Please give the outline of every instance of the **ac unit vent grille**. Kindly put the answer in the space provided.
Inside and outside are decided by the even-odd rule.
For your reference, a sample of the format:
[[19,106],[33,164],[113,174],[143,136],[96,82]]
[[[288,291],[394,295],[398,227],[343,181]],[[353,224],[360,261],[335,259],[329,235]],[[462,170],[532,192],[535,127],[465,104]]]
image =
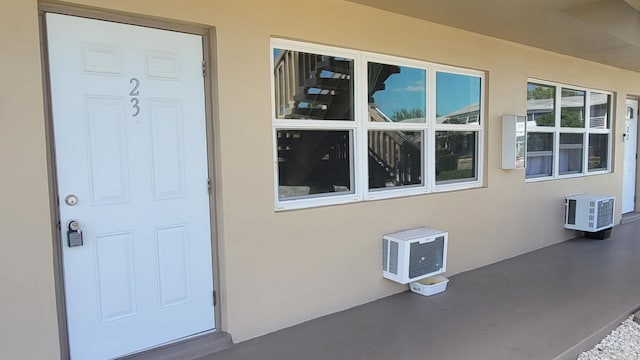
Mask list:
[[586,194],[577,194],[565,198],[565,222],[564,227],[568,229],[589,232],[598,232],[612,227],[614,222],[615,197],[611,196]]
[[418,243],[412,243],[410,247],[409,272],[409,278],[419,277],[419,276],[437,271],[443,266],[443,253],[445,237],[443,236],[439,236],[434,241],[422,244]]
[[607,199],[609,200],[598,201],[597,222],[597,228],[604,227],[612,223],[613,216],[614,210],[614,199]]
[[389,272],[393,274],[398,274],[398,252],[399,246],[398,248],[398,243],[394,241],[391,242],[390,251]]
[[577,224],[576,223],[576,205],[577,201],[573,199],[569,199],[568,202],[568,206],[567,223],[573,225]]
[[389,242],[387,239],[383,239],[383,269],[384,271],[388,271],[388,252]]

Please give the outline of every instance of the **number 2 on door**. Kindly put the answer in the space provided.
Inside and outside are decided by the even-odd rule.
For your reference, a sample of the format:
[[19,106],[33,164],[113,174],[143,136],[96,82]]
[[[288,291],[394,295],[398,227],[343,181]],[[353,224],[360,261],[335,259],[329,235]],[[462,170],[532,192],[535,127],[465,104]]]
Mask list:
[[133,87],[129,94],[130,98],[131,97],[130,101],[135,112],[131,115],[134,117],[138,116],[140,112],[139,99],[138,97],[140,93],[139,89],[140,83],[139,79],[138,79],[134,77],[130,79],[129,83],[133,85]]

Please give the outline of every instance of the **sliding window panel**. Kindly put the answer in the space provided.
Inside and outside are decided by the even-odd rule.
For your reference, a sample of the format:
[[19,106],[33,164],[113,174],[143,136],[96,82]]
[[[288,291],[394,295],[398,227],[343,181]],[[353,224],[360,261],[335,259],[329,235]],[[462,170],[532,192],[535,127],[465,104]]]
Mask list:
[[550,177],[553,175],[554,157],[553,149],[554,139],[554,133],[530,132],[527,135],[527,141],[526,178],[531,178]]
[[328,195],[343,193],[353,193],[353,135],[351,130],[314,130],[280,129],[276,132],[277,143],[278,181],[278,200],[305,198],[320,194]]
[[566,88],[562,88],[561,111],[561,127],[576,128],[585,128],[585,96],[586,92],[581,90],[574,90]]
[[276,119],[336,120],[354,121],[354,59],[276,48],[273,51],[274,100]]
[[544,85],[533,83],[528,83],[527,90],[527,120],[530,125],[527,126],[538,126],[551,127],[555,126],[555,86]]
[[609,148],[609,134],[589,134],[588,157],[588,171],[604,171],[608,170]]
[[592,129],[610,129],[610,102],[611,96],[607,94],[600,93],[594,92],[590,92],[590,112],[589,127]]
[[473,181],[478,179],[477,171],[478,155],[477,146],[478,132],[474,131],[437,131],[435,139],[435,165],[436,185],[459,182]]
[[368,180],[370,189],[378,189],[395,188],[419,185],[423,185],[423,157],[424,149],[422,143],[424,131],[399,131],[369,130],[368,135]]
[[373,62],[367,62],[368,88],[368,109],[370,122],[403,123],[426,123],[426,70],[411,67]]
[[436,72],[436,124],[469,125],[480,125],[481,95],[481,77],[444,72]]
[[560,133],[559,138],[559,167],[558,171],[560,175],[577,174],[581,174],[583,171],[583,160],[584,138],[584,134],[580,133]]

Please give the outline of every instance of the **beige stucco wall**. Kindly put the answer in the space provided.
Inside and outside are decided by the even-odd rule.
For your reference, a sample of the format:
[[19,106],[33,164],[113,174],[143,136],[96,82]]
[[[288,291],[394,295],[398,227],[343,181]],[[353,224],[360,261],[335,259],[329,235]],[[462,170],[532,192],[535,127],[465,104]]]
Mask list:
[[0,58],[0,225],[2,232],[0,244],[0,358],[46,359],[58,354],[58,337],[56,303],[54,284],[48,180],[46,161],[45,129],[43,120],[42,89],[37,8],[36,1],[2,1],[0,16],[0,44],[2,51]]
[[[339,0],[325,0],[321,4],[296,0],[230,1],[81,0],[76,3],[152,17],[202,24],[216,28],[217,56],[217,171],[219,223],[216,230],[220,243],[220,263],[223,327],[237,342],[322,315],[364,303],[407,289],[382,278],[380,243],[382,234],[423,224],[450,231],[448,274],[452,275],[570,238],[575,233],[562,230],[562,198],[576,192],[609,193],[621,197],[623,120],[617,119],[614,131],[614,172],[606,175],[525,184],[523,171],[501,171],[501,114],[526,112],[526,77],[530,77],[612,91],[617,94],[616,113],[623,117],[626,94],[640,94],[640,74],[625,71],[384,12]],[[269,38],[274,36],[396,55],[487,71],[486,155],[486,188],[283,212],[274,212],[270,89]],[[0,348],[5,358],[52,359],[59,353],[45,134],[37,11],[36,0],[4,0],[0,17],[0,43],[4,49],[0,69],[0,184],[0,211],[3,231],[0,271],[2,294],[0,313]]]

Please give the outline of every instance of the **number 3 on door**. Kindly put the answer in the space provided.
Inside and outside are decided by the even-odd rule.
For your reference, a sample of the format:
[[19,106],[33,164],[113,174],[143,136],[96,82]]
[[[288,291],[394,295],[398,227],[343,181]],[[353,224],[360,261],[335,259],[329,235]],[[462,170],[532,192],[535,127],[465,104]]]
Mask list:
[[133,117],[137,117],[138,116],[140,112],[139,99],[138,97],[140,93],[139,89],[140,83],[140,81],[136,78],[131,78],[129,82],[129,83],[134,85],[132,89],[129,94],[130,98],[131,97],[130,101],[134,110]]

